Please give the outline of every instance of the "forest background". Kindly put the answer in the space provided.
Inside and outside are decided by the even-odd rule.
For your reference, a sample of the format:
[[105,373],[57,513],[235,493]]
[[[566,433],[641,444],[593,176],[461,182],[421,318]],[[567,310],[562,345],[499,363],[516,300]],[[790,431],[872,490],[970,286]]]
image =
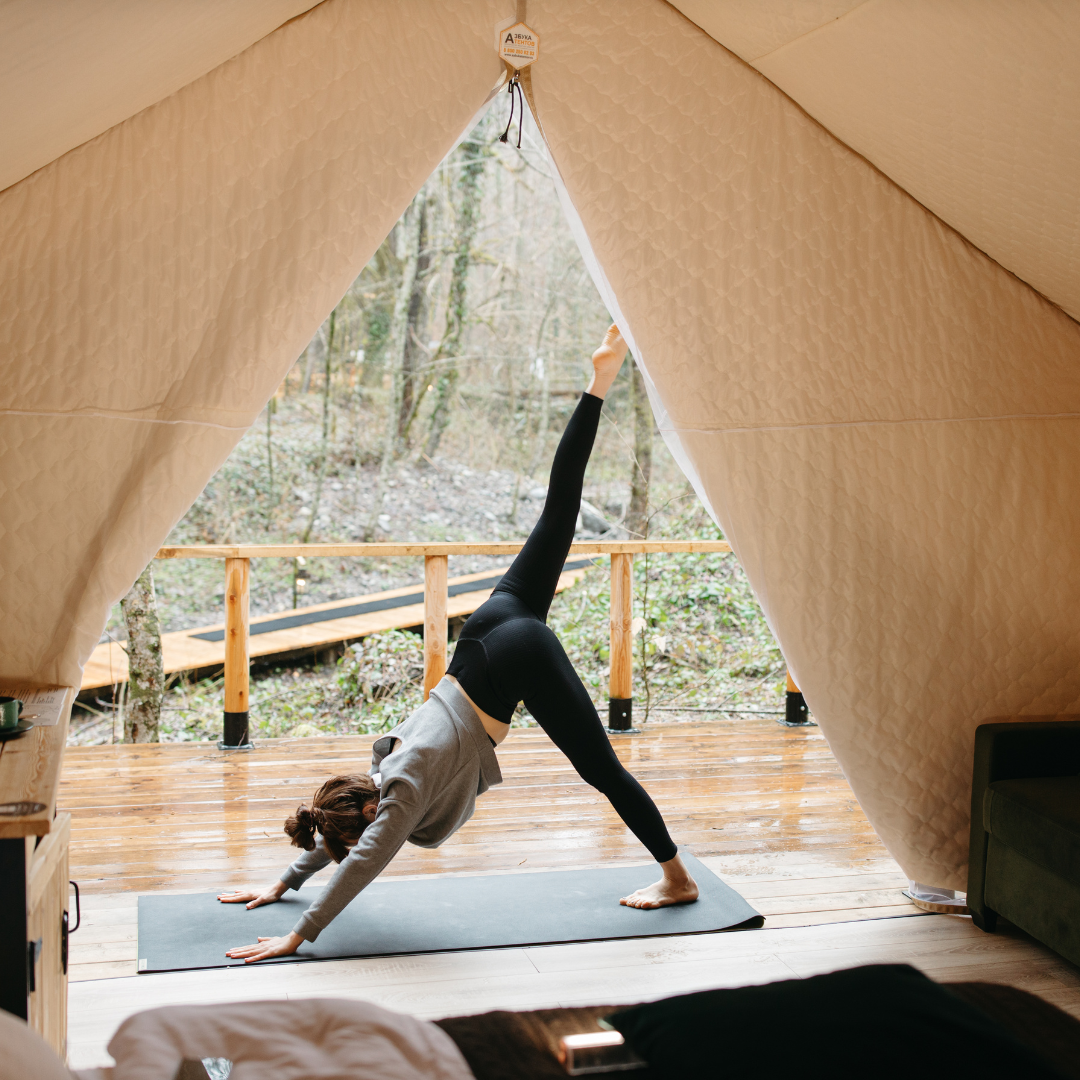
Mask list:
[[[169,537],[170,544],[513,539],[525,537],[542,509],[547,471],[559,437],[591,370],[590,358],[610,321],[564,218],[547,153],[528,113],[521,134],[500,142],[504,119],[500,101],[441,163],[289,372],[265,410]],[[635,559],[635,721],[648,722],[783,708],[784,662],[734,555],[662,555]],[[384,730],[419,705],[423,647],[418,633],[393,631],[364,639],[339,655],[252,668],[251,715],[253,737]],[[718,530],[657,435],[640,374],[629,356],[606,404],[587,476],[578,537],[721,538]],[[251,614],[268,613],[421,582],[422,559],[254,559],[251,580]],[[163,633],[221,621],[224,601],[224,571],[215,559],[156,561],[130,596],[113,613],[105,635],[136,649],[143,631],[157,620]],[[606,559],[555,599],[549,619],[604,716],[608,659],[608,569]],[[151,734],[165,741],[217,739],[222,725],[222,677],[195,680],[178,673],[154,687],[161,723]],[[72,743],[91,744],[130,738],[138,690],[119,686],[113,695],[84,694],[73,718]],[[504,557],[453,557],[450,576],[507,565]],[[515,723],[532,722],[522,708]]]

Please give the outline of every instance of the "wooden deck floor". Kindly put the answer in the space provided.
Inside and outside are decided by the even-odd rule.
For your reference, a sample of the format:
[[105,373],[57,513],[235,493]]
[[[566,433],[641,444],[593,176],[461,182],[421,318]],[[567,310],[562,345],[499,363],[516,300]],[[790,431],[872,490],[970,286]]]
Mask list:
[[[283,821],[329,774],[367,769],[372,736],[261,740],[254,751],[224,753],[209,744],[131,745],[68,748],[58,803],[73,815],[71,873],[84,892],[85,929],[72,938],[72,979],[134,974],[136,894],[144,892],[210,890],[273,882],[295,854],[282,830]],[[730,877],[774,926],[915,913],[899,890],[907,883],[871,829],[818,728],[788,729],[767,718],[744,718],[739,721],[656,725],[643,735],[614,737],[619,755],[655,798],[676,841]],[[405,848],[386,872],[392,875],[521,871],[649,861],[647,855],[600,794],[583,784],[543,731],[514,730],[498,751],[505,782],[480,799],[475,817],[440,849]]]
[[[283,820],[330,774],[368,770],[373,736],[260,740],[255,751],[220,752],[211,744],[118,745],[67,749],[58,804],[73,813],[72,871],[88,894],[103,892],[207,889],[273,879],[295,853],[282,831]],[[735,721],[654,725],[643,735],[612,737],[621,759],[652,793],[676,840],[701,857],[796,852],[859,866],[888,857],[849,789],[818,728],[785,728],[768,718],[742,718]],[[585,785],[542,731],[515,729],[497,751],[505,782],[479,799],[475,818],[438,849],[404,848],[387,872],[393,874],[471,872],[648,860],[648,856],[600,794]]]
[[[743,933],[349,961],[255,969],[136,976],[136,896],[139,892],[207,890],[272,882],[292,856],[281,822],[331,772],[367,769],[372,738],[356,736],[262,741],[254,752],[221,753],[208,744],[71,748],[67,752],[58,805],[73,814],[71,873],[83,888],[84,927],[71,938],[71,1064],[79,1068],[107,1062],[104,1046],[119,1020],[140,1008],[169,1003],[297,996],[354,996],[427,1017],[499,1007],[536,1008],[555,1004],[639,1000],[698,988],[766,981],[867,962],[908,960],[940,979],[990,979],[1027,987],[1080,1014],[1080,972],[1018,932],[986,936],[964,918],[920,915],[899,892],[907,883],[864,817],[818,729],[786,729],[766,717],[723,722],[655,725],[643,735],[615,738],[620,756],[656,799],[675,838],[728,880],[767,918],[765,930]],[[392,874],[491,873],[648,861],[604,799],[581,783],[542,731],[514,731],[498,751],[505,782],[481,798],[475,818],[439,850],[405,849],[387,871]]]

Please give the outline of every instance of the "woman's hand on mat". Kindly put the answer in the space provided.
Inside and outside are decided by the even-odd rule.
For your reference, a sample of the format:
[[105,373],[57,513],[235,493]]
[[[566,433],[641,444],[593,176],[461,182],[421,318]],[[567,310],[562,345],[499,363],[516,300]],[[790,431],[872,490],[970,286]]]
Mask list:
[[260,937],[257,944],[234,948],[226,952],[226,956],[233,959],[244,959],[246,963],[252,963],[268,958],[291,955],[296,952],[305,939],[293,931],[282,937]]
[[602,343],[592,356],[594,373],[586,392],[603,400],[617,376],[627,351],[627,346],[617,326],[613,324],[608,330]]
[[221,903],[245,903],[249,910],[253,908],[278,901],[289,887],[283,882],[279,881],[261,892],[236,890],[230,893],[219,894],[217,898]]

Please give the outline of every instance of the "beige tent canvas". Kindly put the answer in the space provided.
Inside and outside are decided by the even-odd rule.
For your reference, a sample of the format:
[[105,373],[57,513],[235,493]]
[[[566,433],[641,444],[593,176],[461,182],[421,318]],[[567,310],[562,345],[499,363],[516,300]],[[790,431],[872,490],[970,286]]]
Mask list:
[[205,484],[427,176],[506,75],[492,45],[496,23],[523,16],[541,39],[529,91],[588,262],[648,379],[662,432],[737,551],[800,685],[875,828],[911,879],[963,888],[972,733],[988,717],[1078,711],[1080,591],[1074,552],[1080,508],[1075,448],[1080,405],[1080,217],[1075,180],[1080,128],[1080,9],[1066,4],[701,0],[582,4],[566,0],[422,2],[241,0],[175,7],[99,0],[57,35],[56,7],[22,1],[0,10],[6,53],[0,87],[18,106],[0,119],[0,340],[3,344],[3,679],[75,685],[110,609]]

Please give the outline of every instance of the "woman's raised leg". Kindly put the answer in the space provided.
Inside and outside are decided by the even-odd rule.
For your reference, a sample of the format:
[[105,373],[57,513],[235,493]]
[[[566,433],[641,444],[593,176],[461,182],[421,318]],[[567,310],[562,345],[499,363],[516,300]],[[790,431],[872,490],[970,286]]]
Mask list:
[[617,328],[612,325],[599,349],[593,355],[594,375],[565,429],[554,457],[544,509],[523,548],[494,592],[510,592],[521,599],[539,619],[545,620],[574,535],[582,494],[584,476],[596,435],[604,397],[618,373],[626,352],[626,346]]

